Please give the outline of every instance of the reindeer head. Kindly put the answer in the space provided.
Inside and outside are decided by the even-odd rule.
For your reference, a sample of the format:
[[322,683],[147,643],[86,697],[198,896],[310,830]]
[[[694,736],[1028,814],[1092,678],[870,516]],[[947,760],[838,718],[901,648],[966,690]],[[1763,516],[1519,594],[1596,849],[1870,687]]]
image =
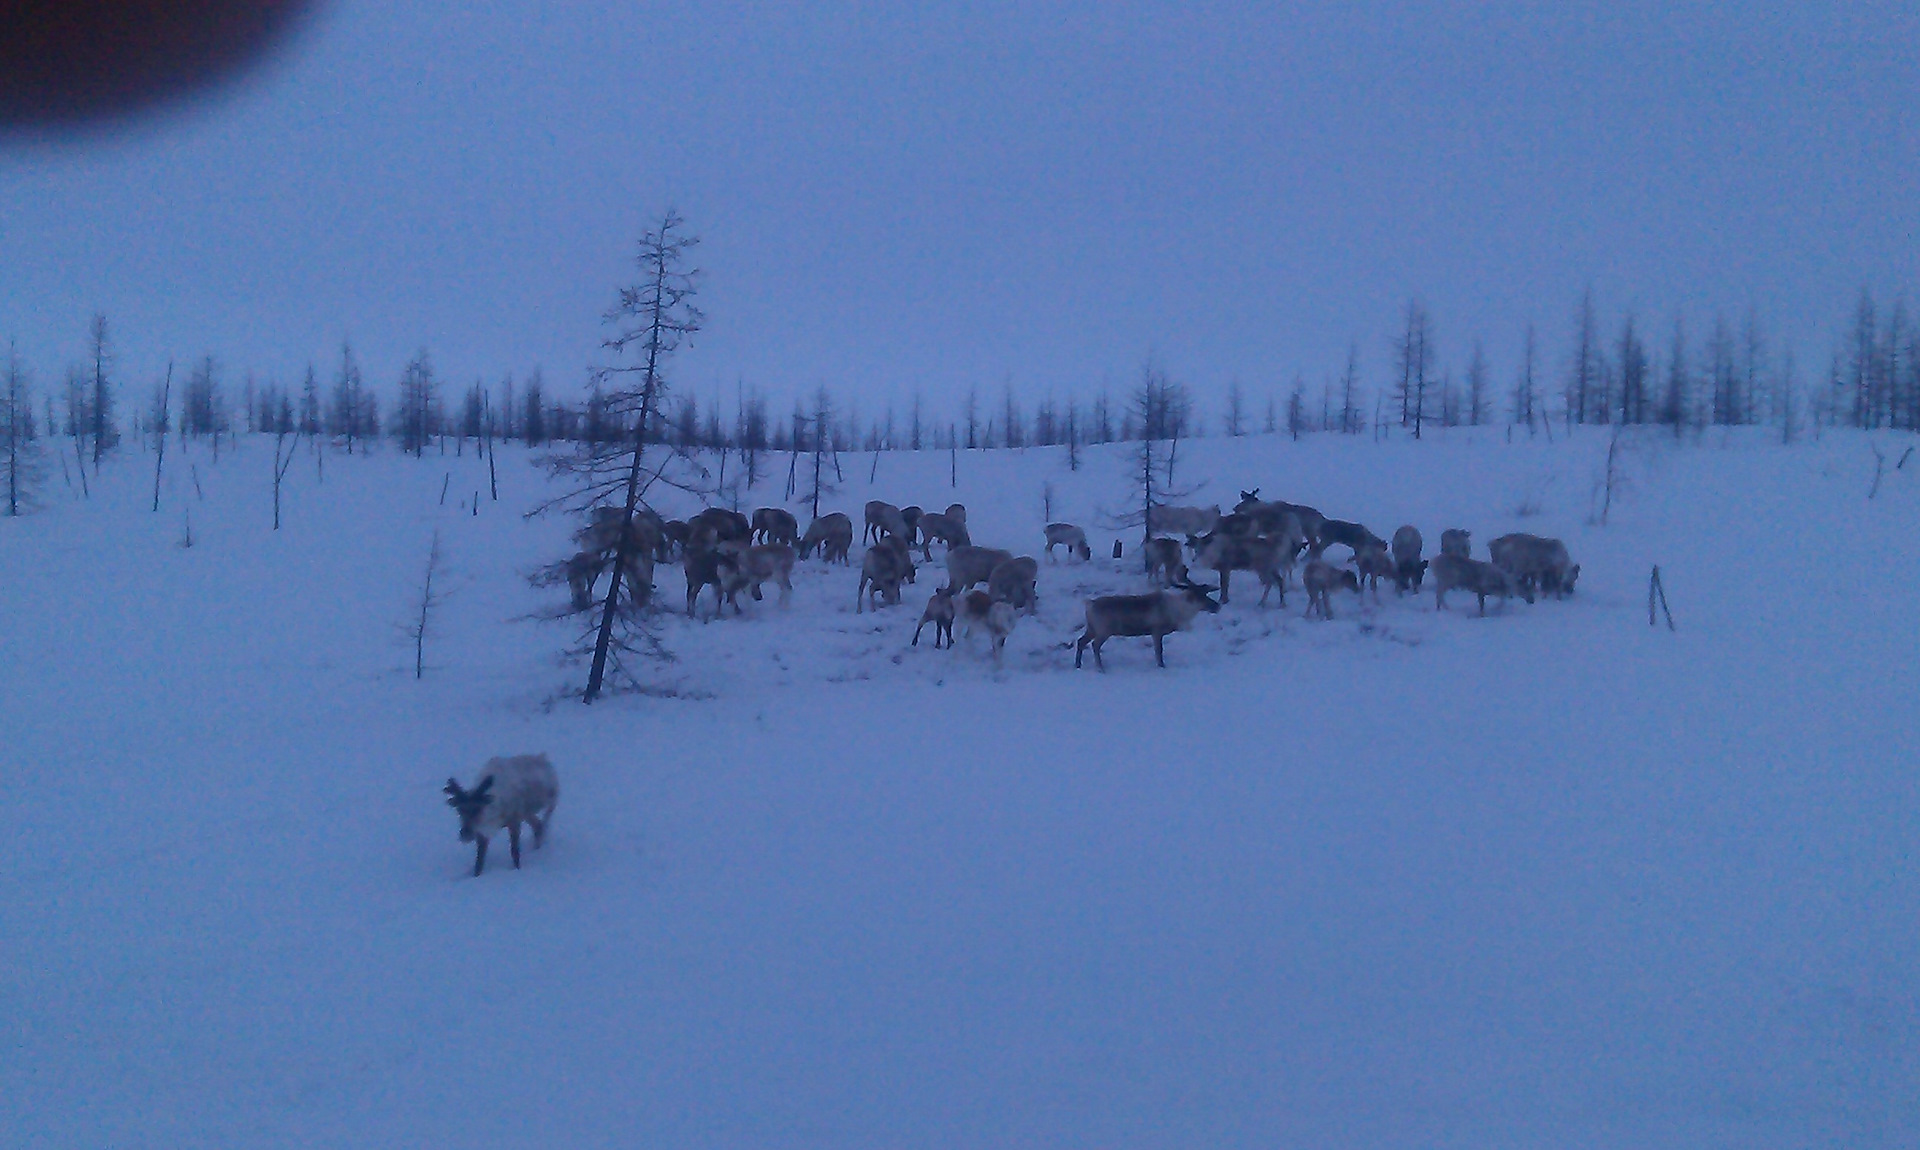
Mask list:
[[1217,586],[1195,584],[1184,580],[1174,586],[1201,609],[1209,613],[1218,613],[1222,606],[1210,596],[1219,590]]
[[1251,490],[1241,490],[1240,495],[1240,502],[1236,507],[1236,511],[1242,511],[1250,505],[1259,504],[1259,487]]
[[456,810],[460,817],[461,823],[458,841],[471,842],[475,837],[474,825],[488,804],[492,802],[494,797],[490,792],[494,781],[492,775],[487,775],[472,791],[464,790],[454,778],[450,778],[443,789],[447,796],[448,805]]

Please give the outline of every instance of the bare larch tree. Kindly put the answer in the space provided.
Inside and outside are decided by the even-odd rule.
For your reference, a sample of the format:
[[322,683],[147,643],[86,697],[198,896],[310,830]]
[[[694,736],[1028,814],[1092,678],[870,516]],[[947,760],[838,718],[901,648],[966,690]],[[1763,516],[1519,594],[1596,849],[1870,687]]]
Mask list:
[[[670,207],[640,239],[637,259],[641,281],[619,289],[619,299],[603,318],[614,331],[602,344],[619,362],[596,369],[593,377],[603,398],[605,418],[620,432],[580,444],[576,454],[555,456],[553,469],[585,480],[560,502],[572,510],[617,504],[621,518],[609,582],[599,614],[583,701],[590,704],[601,695],[610,657],[618,658],[616,639],[620,599],[634,538],[633,524],[651,483],[662,479],[670,448],[664,442],[661,411],[666,396],[665,363],[684,341],[700,330],[705,315],[691,303],[699,273],[687,264],[698,237],[686,234],[684,219]],[[649,465],[650,445],[662,459]]]

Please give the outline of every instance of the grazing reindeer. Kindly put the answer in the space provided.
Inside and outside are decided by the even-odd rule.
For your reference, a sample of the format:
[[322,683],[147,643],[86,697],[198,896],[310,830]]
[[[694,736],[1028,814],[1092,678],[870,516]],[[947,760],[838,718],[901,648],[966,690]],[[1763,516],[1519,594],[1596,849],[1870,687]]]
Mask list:
[[463,789],[455,778],[449,778],[444,788],[448,803],[460,816],[459,841],[477,843],[473,876],[483,873],[490,837],[504,827],[508,830],[513,867],[520,868],[520,829],[523,822],[532,827],[535,849],[543,845],[545,830],[551,819],[559,793],[556,774],[545,753],[492,758],[482,767],[479,779],[471,789]]
[[[594,587],[601,573],[611,565],[613,556],[605,553],[582,550],[569,559],[565,566],[573,610],[582,611],[591,608],[594,597]],[[644,607],[651,599],[654,562],[649,552],[634,552],[628,556],[622,570],[623,582],[628,594],[629,605],[634,608]]]
[[901,519],[905,526],[904,541],[911,547],[917,536],[918,523],[925,513],[918,505],[909,505],[900,509]]
[[[602,506],[593,508],[590,523],[575,532],[574,538],[582,551],[610,554],[622,544],[622,523],[626,513],[623,507]],[[625,542],[629,550],[654,554],[660,537],[661,522],[657,515],[643,508],[636,508],[626,534]]]
[[944,513],[926,513],[920,518],[918,526],[924,561],[931,562],[930,548],[933,541],[938,537],[949,550],[971,546],[970,536],[964,522]]
[[1461,529],[1446,529],[1441,533],[1440,554],[1461,559],[1471,559],[1470,531]]
[[1075,668],[1082,667],[1085,650],[1092,646],[1097,668],[1104,672],[1102,648],[1107,639],[1116,636],[1153,637],[1157,666],[1165,668],[1163,642],[1165,635],[1187,628],[1199,611],[1218,612],[1221,606],[1210,597],[1211,588],[1184,582],[1173,589],[1142,595],[1102,596],[1087,602],[1085,626],[1076,643]]
[[1165,537],[1155,537],[1147,541],[1142,550],[1143,557],[1148,576],[1164,586],[1174,586],[1187,581],[1187,569],[1181,544],[1178,540]]
[[1396,578],[1397,569],[1384,546],[1378,547],[1370,546],[1355,552],[1355,565],[1360,585],[1371,587],[1375,603],[1379,602],[1379,583],[1382,578],[1391,579]]
[[857,590],[856,613],[862,613],[872,595],[889,605],[899,603],[901,598],[901,583],[910,579],[912,572],[912,563],[901,539],[893,537],[883,539],[868,548],[864,558],[861,579]]
[[1083,561],[1090,561],[1090,548],[1084,531],[1077,526],[1065,523],[1054,523],[1046,525],[1045,532],[1046,541],[1045,552],[1050,562],[1054,560],[1053,549],[1057,546],[1064,546],[1070,556],[1077,555]]
[[582,550],[566,562],[566,575],[570,589],[572,610],[583,611],[592,606],[594,585],[608,561],[603,553]]
[[1572,593],[1580,571],[1579,565],[1573,563],[1563,541],[1516,532],[1491,541],[1489,549],[1493,563],[1507,572],[1524,591],[1530,592],[1537,586],[1541,594],[1553,594],[1556,599]]
[[1017,616],[1011,604],[994,599],[988,592],[973,591],[960,598],[959,617],[969,641],[977,628],[984,628],[989,634],[991,641],[991,655],[999,663],[1006,640],[1015,627]]
[[725,603],[732,602],[738,615],[742,612],[736,593],[746,584],[740,569],[738,552],[730,547],[688,550],[683,560],[687,586],[686,610],[690,618],[697,618],[696,605],[701,590],[710,585],[716,590],[716,618],[723,615]]
[[911,645],[916,646],[922,629],[930,622],[936,626],[936,635],[933,645],[935,649],[941,649],[943,636],[947,647],[953,646],[953,627],[955,616],[955,593],[949,586],[936,589],[930,598],[920,621],[916,628]]
[[996,567],[1013,559],[1011,553],[1002,549],[982,547],[962,546],[948,550],[946,562],[949,573],[948,585],[957,590],[964,590],[976,584],[987,582]]
[[797,520],[791,513],[781,508],[764,507],[754,510],[751,520],[751,535],[763,544],[794,544],[798,537]]
[[[1445,610],[1444,594],[1450,589],[1461,588],[1477,594],[1480,616],[1486,615],[1486,601],[1489,595],[1499,597],[1503,607],[1514,591],[1513,581],[1505,571],[1491,563],[1462,558],[1444,553],[1432,561],[1429,571],[1436,583],[1436,610]],[[1534,602],[1531,590],[1523,585],[1520,589],[1528,604]]]
[[799,546],[799,558],[807,559],[817,547],[824,562],[832,562],[836,559],[846,565],[853,535],[850,518],[843,513],[831,512],[816,518],[810,525]]
[[683,555],[689,535],[689,526],[684,520],[669,520],[662,523],[660,544],[656,556],[656,562],[666,562],[671,560],[677,552]]
[[[1280,605],[1284,606],[1285,585],[1302,542],[1296,528],[1291,534],[1282,537],[1236,536],[1217,531],[1205,537],[1189,537],[1189,544],[1194,548],[1196,564],[1216,571],[1220,577],[1220,600],[1222,604],[1230,602],[1230,575],[1235,569],[1255,572],[1263,585],[1262,605],[1270,592],[1278,591]],[[1286,520],[1287,527],[1295,527],[1297,520]]]
[[782,543],[754,545],[739,555],[740,576],[755,602],[762,599],[761,587],[764,582],[773,581],[780,587],[779,604],[784,607],[790,602],[792,591],[791,574],[795,561],[795,552],[791,546]]
[[880,500],[871,500],[865,506],[865,527],[861,540],[863,544],[875,541],[883,535],[889,535],[910,539],[904,519],[899,508]]
[[1397,593],[1404,594],[1410,590],[1418,592],[1428,565],[1421,557],[1423,539],[1418,529],[1410,525],[1403,525],[1395,531],[1390,545],[1394,562],[1394,576]]
[[1307,592],[1309,600],[1306,617],[1314,617],[1316,613],[1323,619],[1333,619],[1330,594],[1333,589],[1344,586],[1358,593],[1359,589],[1358,578],[1352,570],[1326,563],[1323,559],[1310,559],[1303,570],[1303,584]]
[[1031,557],[1022,556],[997,564],[991,571],[987,581],[988,594],[997,602],[1004,602],[1031,615],[1037,615],[1037,585],[1038,563]]

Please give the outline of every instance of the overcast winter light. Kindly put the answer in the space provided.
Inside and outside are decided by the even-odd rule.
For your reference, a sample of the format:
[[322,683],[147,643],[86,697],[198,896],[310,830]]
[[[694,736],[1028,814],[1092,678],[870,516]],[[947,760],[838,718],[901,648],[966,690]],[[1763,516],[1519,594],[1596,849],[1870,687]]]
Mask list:
[[323,9],[289,54],[215,102],[70,144],[11,150],[0,169],[7,279],[0,328],[49,371],[74,358],[95,310],[115,321],[130,378],[157,376],[167,359],[212,353],[233,371],[291,380],[350,341],[381,388],[423,347],[455,381],[538,368],[574,389],[595,357],[604,312],[649,214],[674,203],[700,235],[710,326],[678,368],[683,383],[798,395],[821,383],[876,403],[922,391],[946,405],[970,386],[1064,392],[1128,378],[1150,352],[1212,398],[1232,380],[1264,390],[1338,371],[1353,339],[1370,380],[1386,374],[1386,343],[1408,298],[1424,301],[1452,364],[1482,338],[1504,373],[1533,321],[1557,354],[1585,287],[1609,317],[1636,308],[1651,328],[1756,310],[1781,339],[1824,357],[1863,287],[1890,299],[1915,281],[1920,152],[1912,124],[1920,11],[1908,4],[1309,5],[944,5],[906,9],[713,5],[406,7],[347,1]]
[[299,3],[71,7],[37,0],[0,22],[0,817],[0,1144],[88,1145],[1905,1147],[1920,1144],[1920,787],[1920,600],[1920,246],[1920,7],[1891,3],[628,5]]

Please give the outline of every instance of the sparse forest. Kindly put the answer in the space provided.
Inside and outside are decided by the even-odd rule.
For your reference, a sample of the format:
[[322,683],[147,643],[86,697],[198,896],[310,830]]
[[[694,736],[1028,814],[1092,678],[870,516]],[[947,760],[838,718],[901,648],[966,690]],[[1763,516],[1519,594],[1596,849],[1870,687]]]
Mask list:
[[[1761,317],[1716,315],[1701,337],[1676,315],[1657,333],[1630,311],[1606,322],[1590,292],[1570,311],[1558,350],[1528,321],[1516,363],[1495,364],[1482,337],[1461,337],[1450,361],[1441,323],[1414,299],[1370,366],[1365,341],[1358,339],[1316,390],[1299,371],[1266,387],[1232,379],[1216,394],[1197,380],[1179,380],[1186,398],[1177,438],[1253,432],[1423,438],[1427,426],[1494,426],[1531,436],[1585,426],[1662,427],[1683,439],[1716,427],[1770,426],[1784,442],[1828,428],[1920,432],[1920,332],[1901,297],[1886,304],[1864,290],[1836,332],[1824,364],[1808,365],[1771,340]],[[389,390],[369,384],[351,345],[343,345],[324,396],[317,365],[289,384],[234,370],[207,352],[194,359],[169,411],[154,402],[127,408],[117,367],[120,351],[105,316],[95,316],[62,395],[44,394],[41,418],[20,421],[27,443],[65,436],[64,453],[95,471],[127,432],[148,446],[160,427],[217,447],[236,432],[299,432],[347,455],[390,445],[417,458],[498,440],[536,446],[558,443],[598,446],[631,440],[639,420],[602,374],[574,399],[551,388],[538,368],[450,391],[441,384],[425,348],[394,372]],[[738,385],[730,397],[678,387],[671,407],[661,405],[644,432],[648,445],[728,451],[752,486],[776,456],[834,459],[839,452],[1065,447],[1074,459],[1082,446],[1140,439],[1149,432],[1134,404],[1117,407],[1104,389],[1086,395],[1058,383],[1031,392],[1008,380],[992,410],[984,409],[977,387],[964,395],[948,420],[921,394],[909,396],[902,419],[891,404],[864,412],[823,383],[800,393],[795,419],[769,419],[771,387]]]

